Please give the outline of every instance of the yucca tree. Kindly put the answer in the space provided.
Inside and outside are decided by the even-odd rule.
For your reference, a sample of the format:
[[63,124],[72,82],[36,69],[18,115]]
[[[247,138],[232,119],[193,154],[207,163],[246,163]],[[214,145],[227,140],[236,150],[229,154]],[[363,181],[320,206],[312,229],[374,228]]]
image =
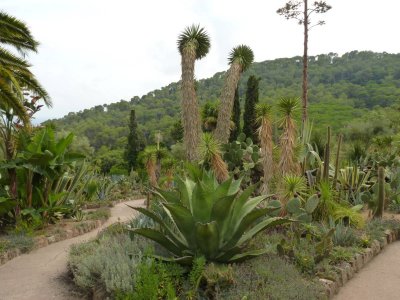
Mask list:
[[29,91],[36,95],[41,97],[47,105],[52,105],[46,91],[39,83],[29,69],[30,65],[26,60],[17,56],[5,48],[5,47],[17,50],[23,57],[30,51],[36,52],[39,43],[34,39],[29,29],[25,23],[5,13],[0,11],[0,106],[2,110],[7,110],[12,109],[14,115],[18,116],[25,123],[29,123],[29,117],[26,109],[23,104],[24,99],[23,92],[25,90]]
[[156,165],[157,163],[157,148],[153,146],[147,146],[139,155],[141,161],[145,167],[149,179],[150,185],[154,187],[158,186],[157,179],[156,171],[157,167]]
[[227,73],[221,98],[221,102],[218,114],[217,125],[215,132],[215,136],[220,143],[225,144],[228,142],[231,128],[230,124],[235,93],[241,74],[248,69],[253,62],[254,58],[254,54],[250,47],[243,44],[232,49],[228,59],[230,67]]
[[269,182],[272,177],[273,173],[273,145],[272,122],[272,106],[264,103],[256,106],[257,121],[259,125],[258,132],[259,139],[260,143],[261,156],[263,168],[263,180],[262,193],[269,193]]
[[204,133],[200,146],[200,153],[202,161],[205,166],[210,168],[214,173],[218,181],[221,182],[225,181],[229,176],[228,170],[228,166],[222,157],[221,152],[221,146],[219,142],[214,138],[212,134],[208,133]]
[[196,95],[194,73],[195,65],[195,61],[206,56],[210,47],[210,39],[206,31],[198,25],[193,25],[187,28],[178,36],[178,48],[181,55],[181,64],[182,72],[181,81],[182,99],[181,103],[182,111],[182,123],[184,130],[184,141],[187,159],[190,161],[194,161],[198,159],[198,147],[200,143],[201,135],[201,125],[199,109]]
[[296,98],[282,98],[278,104],[278,108],[283,116],[281,126],[283,130],[282,134],[280,138],[281,154],[279,164],[279,171],[283,174],[297,173],[299,167],[297,163],[295,158],[296,138],[296,126],[294,118],[294,113],[298,110],[299,104],[299,100]]

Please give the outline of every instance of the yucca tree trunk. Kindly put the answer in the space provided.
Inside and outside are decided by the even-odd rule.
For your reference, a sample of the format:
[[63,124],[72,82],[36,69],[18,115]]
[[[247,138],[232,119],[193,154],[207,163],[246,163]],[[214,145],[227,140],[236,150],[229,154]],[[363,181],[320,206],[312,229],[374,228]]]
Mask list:
[[156,166],[154,161],[152,160],[150,160],[146,162],[146,168],[148,175],[151,186],[156,187],[158,186],[157,181],[156,170]]
[[217,154],[212,155],[211,160],[211,166],[219,183],[220,183],[228,179],[229,177],[228,167],[225,161],[224,161],[219,153],[215,153]]
[[200,117],[195,88],[194,79],[194,71],[196,55],[195,51],[192,47],[187,47],[183,50],[181,63],[182,71],[182,99],[181,103],[182,109],[182,123],[184,130],[184,141],[187,159],[190,161],[196,161],[198,158],[198,150],[201,134],[201,126]]
[[308,0],[304,0],[304,13],[303,11],[304,18],[304,41],[303,50],[303,67],[302,90],[302,121],[303,127],[308,117],[308,31],[309,31],[308,27],[309,23],[308,14]]
[[221,102],[218,113],[217,126],[214,133],[215,137],[221,144],[225,144],[228,142],[230,135],[230,128],[233,105],[234,101],[235,93],[240,77],[242,70],[242,66],[237,62],[233,62],[229,70],[228,71],[224,86],[223,92],[221,98]]
[[284,123],[284,131],[282,135],[280,140],[281,150],[281,155],[279,165],[280,170],[283,175],[291,173],[297,173],[297,169],[296,164],[294,157],[295,152],[296,132],[294,122],[290,116],[286,116]]
[[272,126],[271,121],[267,119],[263,119],[259,128],[259,137],[261,149],[261,154],[263,169],[263,180],[262,193],[269,194],[269,182],[272,177],[273,173],[273,143]]

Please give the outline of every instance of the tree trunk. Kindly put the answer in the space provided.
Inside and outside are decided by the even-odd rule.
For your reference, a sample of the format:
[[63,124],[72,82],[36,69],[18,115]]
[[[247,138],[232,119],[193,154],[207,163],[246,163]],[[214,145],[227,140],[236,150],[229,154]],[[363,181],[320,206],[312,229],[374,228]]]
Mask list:
[[218,113],[217,126],[214,133],[215,137],[221,144],[225,144],[228,142],[230,135],[230,124],[235,93],[240,77],[242,70],[241,65],[237,62],[233,62],[229,70],[228,71],[224,86],[223,92],[221,98],[221,103],[219,107]]
[[308,18],[308,0],[304,0],[304,37],[303,68],[303,72],[302,93],[302,107],[303,105],[302,119],[303,127],[308,117],[307,113],[308,105],[308,27],[309,23]]
[[268,194],[270,190],[269,186],[269,182],[272,177],[273,173],[273,152],[272,129],[272,125],[270,120],[264,119],[259,129],[259,136],[263,169],[263,179],[262,194]]
[[27,181],[26,185],[27,203],[29,208],[33,207],[32,206],[32,201],[33,187],[32,183],[33,177],[33,173],[31,170],[27,170]]
[[181,63],[182,71],[182,83],[181,81],[182,99],[181,103],[182,109],[182,123],[184,130],[184,141],[187,159],[190,161],[194,161],[198,160],[198,148],[200,143],[201,131],[201,126],[199,109],[197,101],[194,80],[194,68],[196,55],[195,50],[190,47],[187,47],[183,50]]

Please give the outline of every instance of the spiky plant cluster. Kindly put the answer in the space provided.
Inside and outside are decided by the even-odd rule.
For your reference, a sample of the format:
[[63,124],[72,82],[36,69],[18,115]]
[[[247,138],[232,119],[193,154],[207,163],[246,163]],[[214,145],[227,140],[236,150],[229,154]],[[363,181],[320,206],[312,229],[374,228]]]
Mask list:
[[230,67],[227,73],[221,98],[221,105],[218,113],[217,126],[215,132],[215,137],[220,143],[225,144],[228,142],[230,134],[230,123],[235,93],[241,74],[250,67],[254,59],[254,54],[250,47],[243,44],[232,49],[228,59]]
[[203,58],[208,53],[210,46],[210,40],[206,31],[198,25],[193,25],[187,28],[178,36],[178,49],[181,55],[182,76],[181,81],[182,99],[181,103],[182,111],[182,123],[184,131],[184,141],[187,159],[190,161],[196,161],[198,158],[198,147],[200,143],[201,133],[201,122],[195,87],[195,75],[194,77],[195,60]]
[[299,166],[295,158],[296,146],[296,129],[294,117],[294,113],[298,110],[299,104],[298,98],[282,98],[278,104],[278,109],[283,115],[281,126],[283,128],[283,132],[280,138],[281,151],[281,155],[279,165],[279,169],[282,174],[297,173],[299,169]]
[[260,143],[261,155],[263,167],[263,180],[262,193],[269,193],[269,182],[272,177],[273,173],[273,144],[272,121],[272,106],[264,103],[265,104],[257,104],[256,109],[257,121],[259,125],[258,132],[259,139]]
[[240,70],[243,72],[247,70],[250,67],[254,60],[254,54],[252,50],[249,46],[245,45],[239,45],[231,50],[228,59],[230,65],[236,63],[240,65],[242,69]]
[[213,171],[218,181],[222,182],[229,178],[228,167],[224,160],[222,159],[220,143],[214,138],[212,134],[208,133],[204,133],[203,136],[202,141],[200,145],[200,151],[203,163],[204,164],[209,166]]
[[177,43],[179,52],[183,55],[185,51],[185,49],[190,48],[195,52],[195,58],[200,59],[204,58],[208,53],[209,49],[211,45],[210,42],[210,38],[208,34],[204,28],[202,28],[198,25],[193,24],[193,25],[186,27],[183,32],[179,35]]

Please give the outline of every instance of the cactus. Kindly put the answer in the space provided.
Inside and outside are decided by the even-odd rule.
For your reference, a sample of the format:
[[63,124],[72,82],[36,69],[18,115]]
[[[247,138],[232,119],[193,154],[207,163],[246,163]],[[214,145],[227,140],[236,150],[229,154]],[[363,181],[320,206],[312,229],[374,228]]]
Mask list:
[[229,171],[233,172],[233,174],[238,174],[244,171],[245,173],[247,172],[249,176],[252,169],[254,169],[260,161],[260,150],[258,146],[254,144],[250,138],[246,138],[242,132],[238,137],[237,141],[229,143],[224,146],[224,159],[228,165]]
[[329,170],[330,152],[330,146],[331,132],[330,127],[328,127],[327,134],[327,141],[325,149],[324,159],[323,178],[324,181],[328,182],[329,178]]
[[336,156],[335,165],[335,171],[333,184],[336,189],[337,187],[337,183],[339,167],[339,161],[341,146],[343,137],[342,134],[340,134],[338,139],[338,143]]
[[385,182],[384,169],[381,165],[378,169],[378,192],[377,207],[374,216],[374,218],[382,218],[383,214],[384,207],[385,201]]
[[297,219],[298,221],[306,223],[310,223],[312,220],[312,214],[315,210],[317,207],[319,203],[319,199],[317,195],[312,195],[314,196],[309,197],[307,201],[306,201],[303,209],[301,201],[300,199],[296,197],[287,202],[286,208],[287,212],[291,214],[293,218]]

